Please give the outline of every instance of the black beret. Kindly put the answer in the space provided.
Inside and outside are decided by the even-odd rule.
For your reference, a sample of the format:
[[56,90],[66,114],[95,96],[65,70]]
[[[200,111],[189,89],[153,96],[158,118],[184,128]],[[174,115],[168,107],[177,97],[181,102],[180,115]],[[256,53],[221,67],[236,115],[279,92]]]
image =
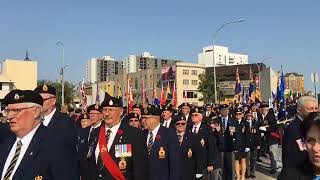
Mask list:
[[186,103],[183,103],[177,107],[180,108],[180,109],[185,106],[189,107],[191,110],[191,105],[190,104],[185,102]]
[[161,114],[161,110],[158,108],[154,106],[151,107],[145,108],[144,108],[141,113],[142,113],[142,116],[145,115],[160,116]]
[[34,103],[38,104],[42,106],[43,104],[43,98],[37,93],[31,90],[23,90],[15,89],[17,90],[13,90],[10,92],[5,96],[3,101],[2,104],[6,105],[10,104],[23,103]]
[[193,113],[197,113],[204,114],[205,113],[205,109],[204,111],[203,107],[194,107],[193,111],[191,112]]
[[175,123],[179,121],[186,121],[186,117],[183,115],[177,115],[179,116],[175,116],[174,121]]
[[129,113],[128,117],[129,119],[134,118],[135,118],[139,119],[139,115],[136,113]]
[[90,119],[90,118],[89,114],[85,113],[82,113],[79,118],[80,120],[85,119]]
[[135,104],[131,107],[133,108],[137,108],[142,109],[142,105],[138,104]]
[[172,104],[169,104],[165,106],[162,106],[162,111],[169,111],[173,112],[174,110]]
[[100,105],[98,104],[93,104],[89,106],[88,105],[87,111],[89,114],[91,110],[95,110],[101,112],[102,112],[102,109]]
[[236,108],[234,112],[235,113],[239,112],[243,113],[243,109],[241,108]]
[[221,104],[223,105],[220,105],[219,109],[228,109],[230,107],[226,104]]
[[105,93],[105,97],[102,103],[101,102],[101,107],[122,107],[122,100],[119,98],[113,97],[111,96],[107,93]]
[[260,108],[267,108],[265,107],[269,108],[269,104],[267,103],[261,103],[260,106]]
[[56,96],[56,89],[52,86],[45,84],[42,85],[37,87],[36,88],[34,91],[40,94],[42,93],[46,93]]

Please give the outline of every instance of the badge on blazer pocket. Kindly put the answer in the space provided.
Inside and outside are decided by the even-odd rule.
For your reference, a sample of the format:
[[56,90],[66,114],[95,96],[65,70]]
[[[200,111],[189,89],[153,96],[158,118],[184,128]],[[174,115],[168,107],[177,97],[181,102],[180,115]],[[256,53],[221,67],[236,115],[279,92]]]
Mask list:
[[119,169],[121,170],[125,170],[127,166],[127,162],[126,162],[125,158],[121,158],[121,160],[119,162]]
[[202,138],[200,142],[202,146],[203,148],[205,144],[205,140]]
[[159,159],[164,159],[165,157],[165,151],[163,147],[160,147],[159,154],[158,152],[159,156]]
[[190,147],[187,154],[188,158],[192,158],[192,149]]

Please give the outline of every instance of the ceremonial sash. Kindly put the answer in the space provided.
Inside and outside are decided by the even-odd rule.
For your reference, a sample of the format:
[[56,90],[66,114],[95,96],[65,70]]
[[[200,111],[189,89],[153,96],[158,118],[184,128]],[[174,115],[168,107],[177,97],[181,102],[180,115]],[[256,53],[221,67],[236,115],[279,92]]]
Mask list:
[[272,136],[278,139],[280,138],[280,135],[276,132],[271,132],[271,136]]
[[102,161],[104,165],[107,169],[113,178],[117,180],[125,180],[125,178],[121,172],[119,168],[113,160],[109,153],[107,148],[106,137],[105,138],[106,134],[105,126],[101,126],[100,128],[99,139],[99,151]]

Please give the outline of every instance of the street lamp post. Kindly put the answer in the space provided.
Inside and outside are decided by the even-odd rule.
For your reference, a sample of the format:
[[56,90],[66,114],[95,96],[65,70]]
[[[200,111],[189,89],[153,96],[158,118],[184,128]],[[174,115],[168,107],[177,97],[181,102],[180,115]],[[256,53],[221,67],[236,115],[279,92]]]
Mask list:
[[64,64],[64,43],[63,45],[62,41],[57,41],[56,45],[61,47],[62,49],[62,63],[60,72],[62,89],[61,88],[62,93],[61,91],[62,107],[64,104],[64,70],[66,66]]
[[256,64],[258,68],[258,76],[259,80],[258,78],[259,82],[259,86],[258,87],[260,92],[261,90],[261,85],[260,87],[261,82],[261,78],[260,74],[261,70],[260,67],[263,62],[267,60],[273,58],[271,57],[266,57],[268,58],[264,58],[260,63],[256,63]]
[[215,32],[214,37],[213,35],[212,50],[212,54],[213,54],[212,58],[213,62],[214,74],[214,87],[215,99],[215,103],[216,105],[218,101],[217,100],[217,91],[216,74],[216,65],[214,53],[214,49],[215,41],[219,31],[223,29],[226,26],[230,24],[237,23],[239,23],[245,21],[244,19],[239,19],[241,20],[236,20],[228,22],[220,26]]

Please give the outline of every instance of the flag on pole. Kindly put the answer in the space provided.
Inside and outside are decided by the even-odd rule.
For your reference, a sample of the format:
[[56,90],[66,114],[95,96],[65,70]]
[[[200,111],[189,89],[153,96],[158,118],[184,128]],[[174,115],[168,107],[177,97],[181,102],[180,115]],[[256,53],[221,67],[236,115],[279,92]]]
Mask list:
[[171,96],[170,84],[168,80],[168,82],[166,92],[165,100],[171,100],[172,97]]
[[110,81],[106,81],[106,91],[109,95],[113,97],[114,95],[114,88],[110,83]]
[[80,105],[83,112],[86,108],[87,106],[87,98],[85,94],[86,94],[85,84],[84,81],[84,77],[83,80],[81,84],[80,92],[82,99],[81,97],[81,101]]
[[253,74],[250,66],[250,78],[249,93],[249,98],[251,102],[255,102],[255,86],[253,76]]
[[153,104],[155,105],[159,105],[160,103],[158,97],[157,89],[156,84],[157,83],[153,82],[153,97],[154,101]]
[[284,97],[285,84],[284,79],[283,70],[281,65],[281,71],[280,71],[281,73],[280,78],[279,76],[277,91],[278,89],[277,94],[277,101],[278,103],[283,102],[285,102]]
[[141,84],[142,82],[142,93],[141,91],[142,97],[141,95],[142,99],[142,105],[144,109],[147,105],[146,106],[146,101],[145,86],[144,80],[143,78]]
[[127,102],[128,106],[128,113],[132,111],[132,107],[134,104],[134,102],[131,88],[130,83],[130,79],[128,79],[127,82],[127,98],[128,104]]
[[236,78],[235,93],[235,97],[237,101],[238,102],[242,102],[241,98],[241,94],[242,90],[240,78],[238,68],[236,70]]
[[188,102],[187,101],[187,86],[185,86],[184,94],[183,95],[184,103]]
[[173,107],[176,108],[177,108],[177,101],[176,88],[175,82],[174,81],[173,90]]
[[120,101],[121,106],[123,106],[123,102],[122,91],[120,83],[118,81],[117,86],[118,84],[117,93],[117,97],[120,99],[121,103]]
[[165,96],[164,98],[165,94],[164,94],[163,81],[162,83],[161,94],[160,103],[163,107],[165,104]]
[[99,87],[97,82],[96,87],[96,100],[95,104],[100,104],[99,90]]

